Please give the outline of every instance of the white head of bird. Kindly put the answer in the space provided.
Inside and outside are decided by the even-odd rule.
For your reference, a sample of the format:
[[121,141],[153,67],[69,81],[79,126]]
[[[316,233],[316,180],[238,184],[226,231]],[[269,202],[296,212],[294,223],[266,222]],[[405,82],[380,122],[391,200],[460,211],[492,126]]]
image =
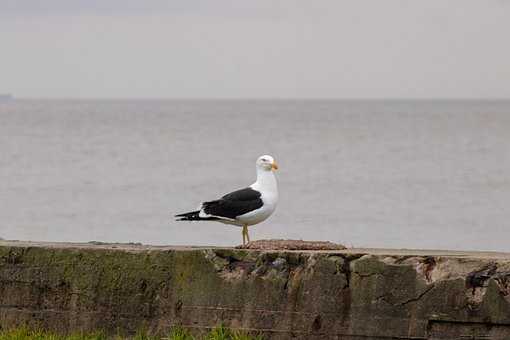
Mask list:
[[278,166],[273,157],[269,155],[263,155],[258,158],[256,162],[257,169],[268,171],[277,170]]

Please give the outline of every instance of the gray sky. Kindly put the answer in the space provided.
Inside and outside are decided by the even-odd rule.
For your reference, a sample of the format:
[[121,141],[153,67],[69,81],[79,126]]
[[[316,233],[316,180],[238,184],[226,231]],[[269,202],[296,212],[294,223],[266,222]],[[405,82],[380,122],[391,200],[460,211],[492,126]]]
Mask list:
[[19,97],[155,97],[163,98],[202,97],[247,97],[414,98],[419,97],[510,98],[510,0],[431,0],[421,1],[399,0],[315,0],[179,0],[0,0],[0,92],[10,92]]

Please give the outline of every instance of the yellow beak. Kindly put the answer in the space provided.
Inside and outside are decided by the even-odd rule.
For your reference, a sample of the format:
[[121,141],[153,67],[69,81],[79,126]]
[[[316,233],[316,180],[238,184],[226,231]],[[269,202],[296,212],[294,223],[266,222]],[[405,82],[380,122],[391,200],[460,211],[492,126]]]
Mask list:
[[273,162],[272,164],[272,168],[273,170],[277,170],[278,168],[278,166],[276,162]]

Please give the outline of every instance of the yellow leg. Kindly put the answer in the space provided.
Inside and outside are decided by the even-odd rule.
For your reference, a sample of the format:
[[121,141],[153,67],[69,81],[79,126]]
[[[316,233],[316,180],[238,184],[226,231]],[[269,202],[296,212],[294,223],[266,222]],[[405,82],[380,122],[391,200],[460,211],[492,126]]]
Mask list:
[[248,242],[249,243],[250,242],[247,225],[243,225],[242,233],[243,235],[243,246],[247,245],[246,244],[246,239]]
[[250,240],[248,230],[248,226],[246,226],[246,232],[247,242],[250,243]]

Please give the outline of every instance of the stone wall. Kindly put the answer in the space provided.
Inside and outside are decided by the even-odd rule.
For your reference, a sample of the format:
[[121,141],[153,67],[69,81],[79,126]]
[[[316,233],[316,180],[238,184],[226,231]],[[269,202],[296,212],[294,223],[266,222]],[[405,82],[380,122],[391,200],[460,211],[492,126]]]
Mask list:
[[266,339],[452,339],[510,339],[510,254],[354,249],[339,251],[263,251],[213,248],[155,247],[132,245],[52,244],[0,241],[0,326],[4,328],[24,324],[63,332],[101,330],[130,333],[144,327],[154,333],[164,334],[173,325],[183,325],[198,334],[220,323],[230,327],[263,333]]

